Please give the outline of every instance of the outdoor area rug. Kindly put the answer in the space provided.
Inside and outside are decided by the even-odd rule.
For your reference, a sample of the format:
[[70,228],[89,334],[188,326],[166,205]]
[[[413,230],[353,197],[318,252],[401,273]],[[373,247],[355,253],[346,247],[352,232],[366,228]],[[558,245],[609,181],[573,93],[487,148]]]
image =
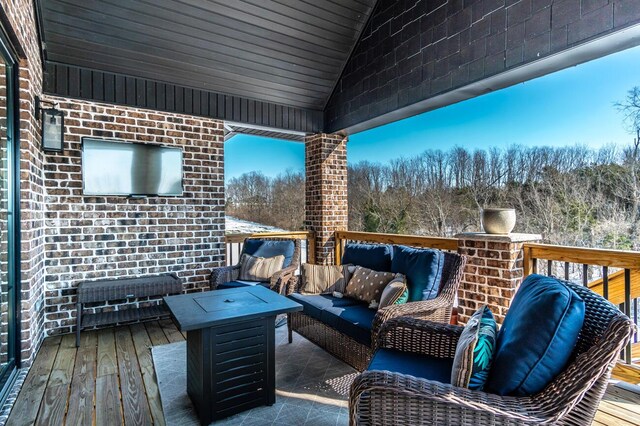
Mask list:
[[[357,374],[355,370],[294,332],[294,340],[292,344],[287,343],[287,327],[276,328],[276,403],[270,407],[266,406],[253,409],[215,423],[225,425],[308,425],[348,425],[348,394],[351,383]],[[152,347],[152,354],[164,413],[167,426],[195,426],[199,425],[193,406],[186,392],[186,341]]]

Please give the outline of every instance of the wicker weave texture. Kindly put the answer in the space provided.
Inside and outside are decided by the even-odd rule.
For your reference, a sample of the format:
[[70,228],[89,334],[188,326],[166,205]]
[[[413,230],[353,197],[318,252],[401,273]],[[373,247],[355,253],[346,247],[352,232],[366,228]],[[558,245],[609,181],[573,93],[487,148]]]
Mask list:
[[[463,274],[466,261],[466,257],[455,253],[444,252],[445,258],[441,280],[442,290],[436,298],[431,300],[389,306],[379,310],[376,314],[372,326],[372,336],[376,333],[385,322],[392,318],[405,316],[446,323],[450,322],[453,303]],[[367,367],[372,355],[372,348],[375,342],[372,341],[371,347],[364,345],[341,333],[329,326],[301,312],[290,314],[289,331],[295,331],[322,347],[326,350],[358,370],[362,371]],[[299,292],[300,278],[296,277],[288,281],[287,294]]]
[[79,284],[77,289],[78,303],[102,302],[109,300],[116,300],[130,298],[136,298],[179,293],[182,291],[182,284],[179,278],[174,274],[167,274],[163,275],[131,278],[123,278],[94,281],[86,281]]
[[[356,378],[352,386],[350,396],[350,424],[355,425],[530,425],[536,424],[583,425],[591,424],[607,385],[611,370],[635,331],[635,325],[614,306],[600,296],[582,286],[566,283],[585,300],[586,310],[585,321],[570,363],[543,391],[530,397],[504,397],[466,389],[387,371],[366,371]],[[462,328],[403,317],[399,317],[384,323],[376,336],[376,347],[391,348],[434,356],[452,358]]]
[[[289,280],[294,277],[295,273],[300,266],[301,250],[301,243],[299,239],[292,239],[272,237],[262,237],[258,239],[266,239],[278,241],[290,241],[294,242],[294,251],[291,264],[287,267],[275,273],[270,280],[270,289],[282,294],[284,294],[289,284]],[[209,280],[211,290],[214,290],[220,285],[228,282],[237,280],[239,275],[240,264],[215,268],[213,268]],[[244,254],[244,246],[240,257]]]

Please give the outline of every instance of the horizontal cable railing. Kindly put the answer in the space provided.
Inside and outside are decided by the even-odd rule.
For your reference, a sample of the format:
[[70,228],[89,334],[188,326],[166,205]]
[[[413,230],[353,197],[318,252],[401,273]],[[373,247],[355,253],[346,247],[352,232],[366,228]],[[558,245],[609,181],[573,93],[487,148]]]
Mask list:
[[[581,283],[619,307],[638,326],[638,301],[640,297],[640,252],[617,250],[573,247],[531,243],[526,243],[523,248],[524,256],[524,272],[525,276],[535,273],[541,273],[562,278],[567,280]],[[640,358],[640,345],[637,334],[631,343],[626,347],[622,356],[626,363],[630,364]]]
[[422,236],[395,234],[376,233],[349,231],[335,231],[335,238],[336,242],[335,249],[335,262],[340,265],[345,244],[350,241],[355,242],[393,244],[398,244],[416,247],[427,248],[431,248],[448,251],[457,251],[458,247],[458,239],[454,238],[449,238]]
[[300,264],[305,263],[311,260],[315,259],[315,234],[311,231],[294,231],[290,232],[285,231],[281,232],[245,233],[229,234],[225,235],[226,261],[227,266],[233,265],[239,262],[245,240],[248,238],[271,238],[294,239],[301,240],[301,255]]

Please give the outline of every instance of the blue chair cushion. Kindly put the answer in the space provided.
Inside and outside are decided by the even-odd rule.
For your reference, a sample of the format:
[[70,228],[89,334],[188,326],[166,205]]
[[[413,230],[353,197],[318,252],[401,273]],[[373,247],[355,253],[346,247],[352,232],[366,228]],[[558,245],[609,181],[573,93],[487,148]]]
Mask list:
[[409,302],[434,299],[438,295],[444,262],[444,253],[438,250],[415,248],[399,245],[393,247],[393,258],[390,271],[404,274],[407,279],[407,284],[409,291]]
[[379,349],[375,353],[370,362],[368,370],[384,370],[408,375],[447,384],[450,383],[453,359],[449,358],[440,358],[400,351],[392,349]]
[[565,367],[570,358],[584,322],[585,308],[584,301],[572,290],[562,282],[554,278],[531,274],[521,285],[514,298],[498,335],[495,355],[485,390],[491,393],[514,396],[530,396],[542,391]]
[[238,280],[224,283],[218,285],[216,289],[218,290],[222,289],[239,288],[243,287],[259,285],[269,287],[270,284],[268,282],[248,281],[242,281]]
[[374,244],[346,243],[341,263],[344,265],[349,264],[360,266],[377,271],[388,272],[390,270],[392,259],[392,246],[385,244]]
[[369,309],[367,305],[362,303],[358,303],[354,305],[344,306],[335,306],[324,308],[321,313],[321,321],[336,330],[367,346],[371,346],[371,336],[372,324],[377,310],[373,309]]
[[295,248],[295,244],[293,241],[258,239],[246,239],[244,243],[243,252],[244,253],[258,257],[269,258],[284,254],[285,258],[283,265],[283,269],[291,265]]
[[313,295],[305,295],[297,293],[292,293],[287,297],[299,303],[303,306],[303,313],[308,315],[320,321],[321,321],[321,313],[323,309],[333,307],[342,307],[356,305],[358,302],[352,299],[344,298],[337,298],[327,294]]

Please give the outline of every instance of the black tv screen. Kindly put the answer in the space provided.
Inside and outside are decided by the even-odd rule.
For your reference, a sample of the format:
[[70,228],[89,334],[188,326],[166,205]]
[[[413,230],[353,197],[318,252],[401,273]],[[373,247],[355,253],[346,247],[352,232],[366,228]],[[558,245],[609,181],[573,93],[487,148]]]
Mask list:
[[182,178],[183,152],[179,148],[137,143],[130,143],[103,139],[83,138],[82,143],[82,159],[83,193],[89,195],[162,196],[177,196],[183,194],[183,185]]

